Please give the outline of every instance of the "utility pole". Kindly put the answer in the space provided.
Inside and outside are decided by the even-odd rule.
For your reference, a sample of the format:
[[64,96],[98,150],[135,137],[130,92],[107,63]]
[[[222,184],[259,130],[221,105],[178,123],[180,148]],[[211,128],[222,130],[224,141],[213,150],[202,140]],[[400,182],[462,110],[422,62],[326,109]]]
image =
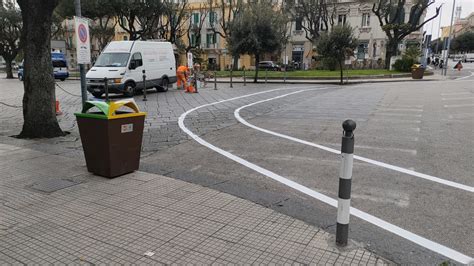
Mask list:
[[442,8],[443,4],[441,4],[439,17],[439,21],[438,34],[437,33],[438,37],[438,41],[437,44],[435,48],[437,48],[434,50],[436,50],[435,54],[438,54],[439,50],[438,48],[441,40],[441,36],[440,32],[441,28],[442,10]]
[[454,15],[456,0],[453,0],[453,4],[451,20],[449,31],[449,35],[448,39],[447,48],[445,59],[446,59],[445,61],[444,72],[444,76],[448,75],[447,74],[448,63],[449,57],[449,53],[450,49],[451,39],[453,28],[453,23]]
[[[87,100],[86,80],[85,75],[85,68],[84,64],[79,64],[80,74],[81,93],[82,101],[82,105],[84,105]],[[74,0],[75,8],[75,12],[77,17],[81,17],[81,4],[80,0]],[[78,47],[75,48],[78,49]]]

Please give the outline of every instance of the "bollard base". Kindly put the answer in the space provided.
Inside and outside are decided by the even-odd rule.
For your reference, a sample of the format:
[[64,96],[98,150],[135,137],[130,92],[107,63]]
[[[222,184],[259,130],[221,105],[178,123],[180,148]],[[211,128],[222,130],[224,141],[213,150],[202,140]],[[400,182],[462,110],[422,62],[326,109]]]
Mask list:
[[328,247],[336,249],[340,252],[349,252],[362,248],[366,248],[366,246],[362,243],[357,242],[353,240],[349,239],[346,246],[340,246],[336,244],[336,237],[337,236],[333,235],[327,239],[327,241]]
[[349,224],[343,224],[337,223],[336,232],[336,245],[342,247],[343,247],[347,246],[348,240]]

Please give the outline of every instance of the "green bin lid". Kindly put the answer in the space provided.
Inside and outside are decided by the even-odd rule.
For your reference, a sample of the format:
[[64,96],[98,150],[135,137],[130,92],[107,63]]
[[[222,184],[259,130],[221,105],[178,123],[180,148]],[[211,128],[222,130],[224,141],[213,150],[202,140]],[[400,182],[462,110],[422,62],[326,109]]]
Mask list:
[[[78,117],[85,117],[99,119],[114,119],[131,117],[138,116],[143,116],[147,114],[144,112],[140,112],[137,105],[133,99],[125,99],[127,100],[122,100],[110,102],[98,101],[86,101],[84,105],[81,113],[74,113]],[[117,110],[124,106],[128,107],[135,112],[119,113],[117,112]],[[92,107],[97,107],[102,113],[87,113]]]

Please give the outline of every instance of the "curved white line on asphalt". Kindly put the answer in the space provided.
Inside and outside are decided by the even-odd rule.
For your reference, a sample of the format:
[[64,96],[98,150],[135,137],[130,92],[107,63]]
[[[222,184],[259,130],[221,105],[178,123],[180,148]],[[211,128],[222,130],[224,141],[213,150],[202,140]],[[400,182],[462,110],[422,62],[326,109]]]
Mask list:
[[[260,94],[284,89],[275,89],[241,96],[229,99],[203,105],[191,109],[180,115],[178,121],[179,127],[189,136],[202,145],[240,164],[290,187],[329,205],[337,208],[337,200],[315,191],[261,167],[231,153],[211,144],[192,132],[184,125],[184,121],[187,115],[201,108]],[[352,207],[351,206],[350,213],[357,217],[395,234],[432,251],[461,263],[466,264],[473,263],[474,260],[470,257],[450,248],[437,243],[408,231],[374,216]],[[303,90],[279,96],[280,98],[285,96],[305,91]]]
[[[354,155],[354,159],[385,168],[406,174],[421,178],[466,191],[470,192],[474,192],[474,187],[462,184],[444,179],[421,173],[393,165],[360,156]],[[249,123],[240,116],[240,111],[245,108],[258,104],[265,102],[270,101],[287,96],[292,94],[299,93],[305,91],[305,90],[295,92],[264,100],[259,101],[243,106],[239,108],[234,111],[234,115],[239,122],[247,126],[259,131],[279,137],[310,146],[330,152],[336,154],[340,154],[339,150],[334,149],[317,144],[279,133],[255,126],[255,125]]]
[[454,80],[461,80],[474,76],[474,72],[469,72],[471,73],[469,76],[461,77]]

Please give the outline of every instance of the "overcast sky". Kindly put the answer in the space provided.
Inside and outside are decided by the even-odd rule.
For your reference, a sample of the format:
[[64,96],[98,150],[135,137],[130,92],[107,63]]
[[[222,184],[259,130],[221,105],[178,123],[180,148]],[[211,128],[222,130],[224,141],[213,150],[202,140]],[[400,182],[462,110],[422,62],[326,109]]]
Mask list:
[[[441,17],[437,17],[433,20],[429,22],[425,25],[424,29],[428,34],[432,33],[433,36],[432,39],[436,39],[438,36],[439,23],[441,18],[441,26],[449,26],[450,24],[453,5],[454,0],[435,0],[435,4],[430,6],[427,13],[426,18],[432,17],[435,13],[435,8],[443,4],[441,13]],[[465,18],[472,12],[474,12],[474,0],[456,0],[456,6],[461,6],[462,8],[461,18]]]

